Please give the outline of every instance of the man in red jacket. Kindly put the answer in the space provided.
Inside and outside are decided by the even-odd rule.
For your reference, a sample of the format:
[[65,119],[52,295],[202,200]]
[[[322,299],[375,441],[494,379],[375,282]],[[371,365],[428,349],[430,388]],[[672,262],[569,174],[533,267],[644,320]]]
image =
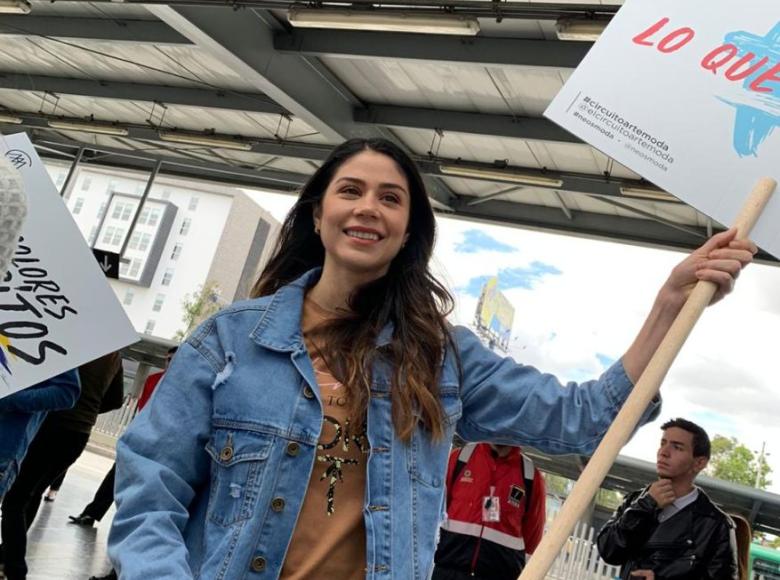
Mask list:
[[542,475],[518,447],[480,443],[453,450],[450,456],[447,479],[447,518],[441,528],[441,535],[435,558],[434,580],[488,579],[493,580],[516,580],[524,566],[527,554],[531,554],[539,543],[544,529],[546,492]]

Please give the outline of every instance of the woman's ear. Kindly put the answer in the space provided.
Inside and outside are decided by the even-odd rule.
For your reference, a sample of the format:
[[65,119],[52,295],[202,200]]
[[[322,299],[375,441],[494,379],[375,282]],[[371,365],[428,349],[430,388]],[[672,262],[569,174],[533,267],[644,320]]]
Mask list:
[[322,213],[320,203],[314,208],[313,213],[314,230],[319,236],[321,221],[321,213]]

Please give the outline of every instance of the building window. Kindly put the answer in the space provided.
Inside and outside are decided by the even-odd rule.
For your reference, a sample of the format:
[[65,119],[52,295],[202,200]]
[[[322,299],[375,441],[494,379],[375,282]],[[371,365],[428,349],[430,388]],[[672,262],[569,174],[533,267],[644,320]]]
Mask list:
[[111,244],[116,230],[116,228],[112,226],[110,226],[106,228],[102,242],[104,244]]
[[127,290],[124,297],[123,302],[124,305],[131,305],[133,301],[134,295],[133,291],[129,290]]
[[97,219],[101,219],[106,209],[106,202],[103,202],[99,207],[97,214]]
[[132,213],[133,209],[133,204],[129,203],[119,202],[115,204],[112,214],[112,219],[118,219],[122,221],[128,221]]
[[108,187],[108,193],[110,194],[116,191],[118,184],[116,180],[112,178],[109,182]]
[[130,278],[136,278],[139,272],[141,264],[141,259],[133,259],[130,266],[129,275]]
[[135,193],[138,195],[144,194],[143,193],[145,189],[145,184],[143,183],[137,183],[135,189]]
[[90,187],[92,182],[92,178],[89,176],[85,176],[81,184],[81,190],[83,191],[87,191]]
[[123,239],[124,234],[124,230],[120,228],[116,228],[112,226],[106,228],[103,239],[102,238],[102,243],[114,246],[120,245]]
[[125,277],[126,277],[129,269],[129,261],[121,259],[120,258],[119,272],[120,276]]
[[144,207],[142,210],[138,220],[138,223],[142,225],[156,226],[159,220],[160,216],[160,208],[154,208]]
[[170,259],[174,261],[179,259],[178,258],[180,257],[182,250],[182,245],[180,244],[176,244],[173,249],[171,254]]
[[167,269],[164,273],[161,283],[161,285],[165,286],[169,286],[172,280],[174,274],[174,270],[172,269]]
[[191,211],[195,211],[196,210],[198,206],[199,200],[198,196],[194,196],[190,198],[188,209]]
[[153,309],[152,310],[156,312],[160,312],[164,303],[165,298],[165,294],[157,294],[153,305]]
[[180,229],[180,235],[185,236],[188,234],[191,224],[191,219],[189,218],[185,218],[182,222]]
[[61,187],[64,182],[66,178],[66,174],[62,173],[60,173],[57,178],[56,181],[56,186],[58,190]]
[[151,335],[155,327],[155,321],[153,320],[149,320],[146,325],[144,332],[144,334]]
[[87,243],[91,246],[95,241],[97,233],[97,226],[93,226],[87,239]]
[[160,216],[160,210],[157,208],[153,208],[150,210],[148,224],[150,226],[156,226],[159,220]]
[[136,231],[131,235],[130,240],[128,244],[128,248],[134,250],[138,249],[138,246],[141,235],[140,233]]
[[145,233],[143,234],[142,234],[138,248],[140,251],[144,252],[148,249],[151,239],[151,238],[150,234]]
[[73,215],[77,215],[80,213],[84,203],[84,198],[79,197],[75,201],[72,212]]
[[170,188],[164,188],[161,194],[160,198],[163,200],[169,200],[172,192]]

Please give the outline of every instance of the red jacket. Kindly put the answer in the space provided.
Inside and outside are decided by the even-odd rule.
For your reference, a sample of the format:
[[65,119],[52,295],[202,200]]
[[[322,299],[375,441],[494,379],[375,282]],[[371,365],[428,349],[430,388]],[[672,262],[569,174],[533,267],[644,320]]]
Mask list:
[[149,375],[146,380],[137,404],[137,410],[140,411],[148,402],[154,390],[164,374],[164,372],[157,372]]
[[[540,542],[544,528],[546,492],[543,477],[528,459],[524,460],[520,448],[513,448],[505,457],[499,457],[487,443],[466,446],[466,464],[460,470],[453,483],[452,479],[461,451],[456,448],[450,455],[447,479],[448,518],[442,525],[442,533],[435,560],[437,566],[459,570],[479,577],[515,580],[524,567],[526,553],[532,553]],[[483,522],[483,499],[490,495],[491,485],[500,504],[500,522]],[[533,479],[530,506],[526,499],[525,478]]]

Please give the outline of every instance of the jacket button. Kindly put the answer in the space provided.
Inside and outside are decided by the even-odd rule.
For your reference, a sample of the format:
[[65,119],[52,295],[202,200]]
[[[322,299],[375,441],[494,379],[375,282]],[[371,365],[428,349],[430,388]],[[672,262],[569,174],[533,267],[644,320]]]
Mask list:
[[313,399],[314,397],[314,393],[312,389],[307,385],[304,389],[303,392],[303,396],[308,399]]
[[287,455],[294,457],[298,455],[300,450],[300,445],[296,442],[290,442],[287,447],[286,450]]
[[272,500],[271,505],[272,510],[276,512],[280,512],[284,509],[285,505],[285,503],[284,499],[280,497],[277,497]]
[[233,458],[234,454],[234,449],[230,446],[226,446],[221,450],[220,455],[220,459],[223,461],[229,461]]
[[266,566],[266,559],[260,556],[257,556],[252,559],[251,566],[252,571],[256,572],[260,572],[264,570]]

